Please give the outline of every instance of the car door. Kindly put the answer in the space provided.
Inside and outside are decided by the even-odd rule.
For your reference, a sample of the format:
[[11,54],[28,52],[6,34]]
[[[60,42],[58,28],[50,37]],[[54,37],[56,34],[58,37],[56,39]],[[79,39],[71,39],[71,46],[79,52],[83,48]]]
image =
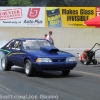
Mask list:
[[20,40],[16,40],[12,46],[11,45],[10,51],[11,51],[8,57],[9,57],[9,60],[15,65],[20,66],[24,65],[23,62],[24,64],[24,59],[25,53],[22,52],[22,47],[21,49],[22,45],[21,47],[22,43]]

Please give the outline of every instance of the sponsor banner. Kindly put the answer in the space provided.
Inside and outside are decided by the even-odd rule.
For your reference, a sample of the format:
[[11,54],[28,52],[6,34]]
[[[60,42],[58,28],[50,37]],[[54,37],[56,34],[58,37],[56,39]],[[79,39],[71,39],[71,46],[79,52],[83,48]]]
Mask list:
[[62,27],[88,27],[82,23],[85,23],[83,22],[89,19],[94,18],[96,15],[95,7],[61,7],[60,11],[61,11],[62,25]]
[[46,23],[45,21],[46,27],[77,27],[75,28],[80,27],[90,27],[83,24],[84,22],[85,21],[89,19],[94,18],[96,15],[96,8],[94,7],[46,7],[46,12],[45,10],[46,14],[45,16],[46,20]]
[[45,8],[43,7],[0,7],[0,27],[45,27]]
[[62,23],[61,19],[60,8],[58,7],[46,7],[46,14],[45,19],[46,17],[46,24],[45,22],[46,26],[47,27],[62,27]]
[[96,7],[96,15],[97,17],[100,16],[100,7]]

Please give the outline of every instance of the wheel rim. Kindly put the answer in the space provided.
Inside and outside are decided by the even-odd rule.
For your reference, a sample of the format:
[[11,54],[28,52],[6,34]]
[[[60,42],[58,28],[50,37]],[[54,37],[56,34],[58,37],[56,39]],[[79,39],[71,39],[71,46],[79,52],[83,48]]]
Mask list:
[[4,57],[3,59],[2,57],[1,62],[1,66],[4,70],[5,68],[6,62]]
[[87,62],[85,60],[84,62],[85,66]]
[[25,70],[26,74],[29,74],[29,70],[30,66],[29,63],[26,63]]

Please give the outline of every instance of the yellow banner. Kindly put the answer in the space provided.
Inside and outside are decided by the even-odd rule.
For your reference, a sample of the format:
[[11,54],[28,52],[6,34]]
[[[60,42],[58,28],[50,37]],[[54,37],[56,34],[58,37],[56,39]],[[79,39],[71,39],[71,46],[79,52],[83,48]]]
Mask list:
[[45,25],[46,23],[46,27],[62,27],[61,16],[60,12],[60,8],[58,7],[46,7],[45,10],[46,8],[46,13],[45,20],[46,18],[45,23],[46,21]]
[[84,25],[84,21],[95,17],[96,16],[96,12],[95,9],[96,11],[95,7],[62,7],[60,8],[62,23],[62,27],[86,27],[88,26]]
[[95,17],[96,15],[96,8],[94,7],[47,7],[45,8],[46,10],[45,21],[46,27],[77,27],[75,28],[82,27],[89,27],[85,25],[84,26],[84,21]]

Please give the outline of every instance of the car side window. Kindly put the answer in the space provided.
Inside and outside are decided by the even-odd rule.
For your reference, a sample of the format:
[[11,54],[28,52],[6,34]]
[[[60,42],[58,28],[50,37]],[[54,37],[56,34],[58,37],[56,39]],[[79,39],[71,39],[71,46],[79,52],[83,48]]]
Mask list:
[[13,45],[12,48],[13,49],[20,50],[21,48],[21,41],[17,40],[16,40]]
[[34,41],[30,40],[26,41],[24,41],[23,44],[24,49],[34,50],[38,48],[38,46],[35,40]]
[[13,40],[9,42],[6,46],[7,49],[11,49],[15,41],[16,40]]

